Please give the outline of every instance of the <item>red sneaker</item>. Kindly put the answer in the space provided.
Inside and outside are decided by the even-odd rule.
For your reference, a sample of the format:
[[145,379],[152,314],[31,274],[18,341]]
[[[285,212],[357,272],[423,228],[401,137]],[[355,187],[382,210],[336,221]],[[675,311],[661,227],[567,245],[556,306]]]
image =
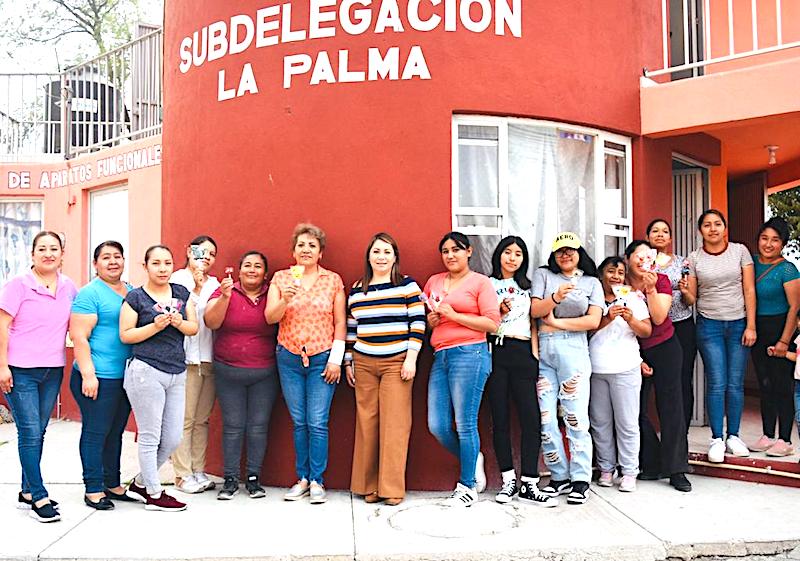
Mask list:
[[126,490],[125,495],[143,503],[148,503],[149,496],[145,488],[137,485],[133,479],[128,486]]
[[148,495],[147,502],[145,506],[145,510],[154,510],[170,512],[171,511],[181,511],[186,509],[187,505],[170,496],[165,492],[163,490],[158,499]]

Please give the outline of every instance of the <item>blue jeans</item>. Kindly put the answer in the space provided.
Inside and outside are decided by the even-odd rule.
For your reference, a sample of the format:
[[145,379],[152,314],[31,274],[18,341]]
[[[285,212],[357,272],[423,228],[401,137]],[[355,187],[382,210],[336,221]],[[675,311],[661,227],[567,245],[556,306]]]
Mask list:
[[707,407],[713,438],[720,438],[724,436],[723,424],[727,416],[727,435],[738,436],[744,401],[743,382],[749,350],[741,341],[746,325],[746,319],[742,319],[730,321],[714,320],[697,315],[697,345],[704,364],[706,383]]
[[[561,332],[539,333],[540,349],[540,375],[537,387],[541,415],[542,437],[542,447],[545,464],[550,468],[552,481],[590,482],[592,465],[592,441],[589,429],[589,401],[591,389],[591,367],[586,332]],[[568,463],[561,431],[558,424],[558,407],[559,401],[563,410],[570,455]]]
[[491,370],[491,359],[486,342],[443,349],[435,353],[428,386],[428,426],[431,433],[447,450],[460,460],[460,470],[459,483],[473,489],[476,484],[475,475],[476,463],[480,449],[480,439],[478,431],[478,413],[485,385]]
[[22,467],[22,493],[31,493],[34,503],[49,496],[43,483],[40,466],[45,432],[59,393],[63,374],[64,367],[22,368],[10,366],[14,385],[10,393],[6,397],[17,426],[19,456]]
[[278,344],[276,351],[276,358],[283,395],[293,423],[293,434],[296,458],[296,470],[298,479],[305,479],[323,484],[323,477],[328,461],[328,447],[329,433],[328,426],[330,407],[337,384],[326,384],[323,374],[331,351],[327,351],[309,357],[309,367],[303,367],[301,356],[294,354]]
[[82,377],[77,368],[73,367],[70,382],[70,389],[81,411],[82,426],[79,449],[83,470],[83,477],[86,493],[100,493],[106,488],[117,488],[120,484],[120,460],[123,434],[131,411],[131,407],[126,393],[123,388],[123,379],[114,379],[98,378],[99,385],[96,399],[86,398],[82,392]]
[[795,421],[797,425],[799,432],[800,430],[800,380],[795,380],[794,385],[794,392],[795,414]]

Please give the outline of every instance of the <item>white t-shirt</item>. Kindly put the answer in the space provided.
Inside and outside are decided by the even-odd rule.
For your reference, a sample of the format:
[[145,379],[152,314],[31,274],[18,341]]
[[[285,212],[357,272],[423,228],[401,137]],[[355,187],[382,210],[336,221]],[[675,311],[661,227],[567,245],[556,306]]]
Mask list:
[[190,271],[185,268],[174,272],[170,278],[170,282],[182,285],[190,291],[190,300],[195,304],[199,329],[197,335],[184,337],[184,347],[186,358],[186,364],[199,364],[203,362],[213,362],[213,332],[205,324],[203,318],[206,306],[210,297],[221,284],[216,277],[209,275],[207,280],[203,286],[199,295],[193,292],[195,286],[194,279]]
[[[606,374],[627,372],[638,367],[642,362],[638,339],[628,323],[621,317],[617,317],[609,324],[595,332],[589,340],[589,348],[592,372]],[[649,311],[643,295],[638,291],[632,291],[625,299],[625,303],[631,310],[635,319],[641,320],[649,318]],[[612,305],[605,304],[603,314],[604,316]]]
[[[794,373],[794,380],[800,380],[800,356],[795,362]],[[800,354],[800,334],[794,341],[798,349],[796,352]]]
[[513,278],[505,279],[490,278],[492,285],[496,292],[499,304],[508,297],[511,301],[511,310],[502,318],[497,335],[527,338],[531,338],[531,298],[530,291],[521,289]]

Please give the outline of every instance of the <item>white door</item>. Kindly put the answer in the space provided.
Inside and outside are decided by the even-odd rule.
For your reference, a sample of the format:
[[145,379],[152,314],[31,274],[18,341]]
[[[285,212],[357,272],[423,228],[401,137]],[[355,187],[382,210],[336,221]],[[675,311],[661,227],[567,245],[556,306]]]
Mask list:
[[[703,169],[692,169],[673,170],[673,247],[674,253],[685,257],[700,245],[701,241],[696,222],[704,209],[706,197],[703,181]],[[694,407],[691,421],[691,425],[701,425],[705,424],[704,378],[702,360],[698,352],[696,356],[694,378]]]
[[[94,277],[94,269],[92,265],[93,253],[96,246],[105,241],[112,240],[120,242],[125,251],[125,255],[129,260],[129,224],[128,193],[127,186],[94,191],[90,192],[89,211],[89,248],[90,278]],[[128,280],[128,266],[122,278]]]

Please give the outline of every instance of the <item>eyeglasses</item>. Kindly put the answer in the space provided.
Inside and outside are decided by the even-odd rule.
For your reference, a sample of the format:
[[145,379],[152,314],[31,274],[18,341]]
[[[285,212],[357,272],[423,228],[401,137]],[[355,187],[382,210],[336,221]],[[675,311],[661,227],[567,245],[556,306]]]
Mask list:
[[577,251],[576,249],[572,248],[561,248],[555,251],[555,256],[560,258],[565,256],[568,257],[572,257]]

